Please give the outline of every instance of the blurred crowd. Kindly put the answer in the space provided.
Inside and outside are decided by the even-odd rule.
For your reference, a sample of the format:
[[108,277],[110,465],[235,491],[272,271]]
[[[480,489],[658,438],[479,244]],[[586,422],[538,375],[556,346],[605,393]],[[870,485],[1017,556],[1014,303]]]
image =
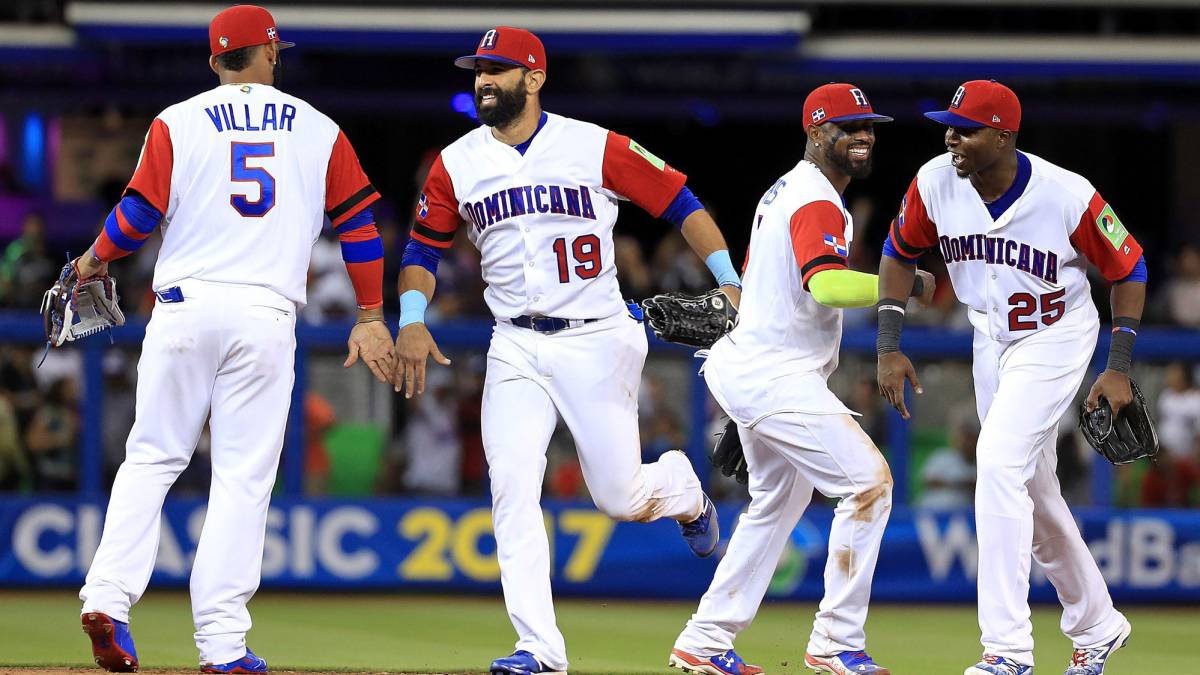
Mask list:
[[[339,419],[337,398],[309,390],[305,399],[304,489],[310,494],[485,495],[487,474],[479,425],[484,366],[481,353],[452,370],[432,369],[426,395],[410,401],[395,396],[387,420],[365,430]],[[82,372],[77,351],[55,350],[40,369],[41,347],[0,343],[0,491],[71,491],[78,488]],[[1164,450],[1157,461],[1118,471],[1118,499],[1123,505],[1200,506],[1200,401],[1192,364],[1169,365],[1156,407]],[[614,241],[619,283],[626,297],[641,298],[663,291],[703,292],[712,286],[712,276],[677,231],[665,228],[651,236],[618,232]],[[932,507],[969,506],[973,500],[975,442],[979,431],[973,407],[951,412],[939,443],[921,449],[913,461],[914,503]],[[20,221],[19,236],[0,244],[0,309],[32,314],[65,260],[63,249],[79,250],[87,242],[48,242],[45,217],[33,210]],[[1200,249],[1188,244],[1176,249],[1159,278],[1153,278],[1145,322],[1200,329]],[[437,297],[428,314],[430,322],[488,319],[477,249],[460,235],[439,265]],[[643,461],[648,461],[689,441],[687,395],[651,366],[645,373],[640,400]],[[355,300],[336,238],[327,232],[315,242],[309,274],[309,301],[300,318],[313,324],[345,322],[354,316]],[[110,482],[123,456],[124,440],[133,419],[136,354],[111,349],[104,365],[104,472]],[[154,234],[142,251],[113,265],[127,316],[147,320],[155,302],[150,285],[160,237]],[[409,227],[411,208],[383,201],[374,208],[386,250],[385,310],[395,317],[399,263]],[[868,272],[875,269],[890,210],[879,211],[868,197],[849,201],[857,228],[850,267]],[[560,427],[552,440],[544,486],[548,496],[586,498],[586,488],[568,431]],[[1060,444],[1059,478],[1070,500],[1087,502],[1089,451],[1075,436],[1073,420],[1063,420]],[[922,263],[940,278],[933,307],[913,313],[911,321],[965,330],[969,326],[937,256],[927,256]],[[886,411],[869,377],[854,383],[850,407],[863,413],[860,422],[879,446],[886,447]],[[207,442],[202,440],[192,465],[181,479],[176,494],[207,491]],[[713,496],[744,496],[744,487],[716,476]],[[871,311],[848,311],[847,327],[870,325],[875,320]],[[712,405],[705,433],[716,433],[724,423]],[[1098,278],[1094,284],[1098,306],[1107,307],[1105,285]],[[342,447],[374,446],[374,453],[342,452]],[[416,185],[423,183],[424,171],[413,176]]]

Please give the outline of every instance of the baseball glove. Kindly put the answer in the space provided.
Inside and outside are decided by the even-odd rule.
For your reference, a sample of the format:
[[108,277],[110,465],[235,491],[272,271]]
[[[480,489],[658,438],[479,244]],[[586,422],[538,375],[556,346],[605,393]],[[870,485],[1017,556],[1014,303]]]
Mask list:
[[58,347],[67,342],[88,336],[112,327],[124,325],[125,319],[120,307],[114,279],[106,274],[80,279],[76,260],[72,260],[64,266],[57,281],[44,295],[41,307],[47,341],[50,346]]
[[721,337],[733,329],[737,321],[737,310],[723,292],[717,289],[700,296],[694,296],[676,292],[660,294],[642,301],[642,306],[647,321],[657,337],[664,341],[705,349],[709,348]]
[[1153,420],[1148,409],[1144,396],[1134,381],[1130,379],[1133,400],[1114,417],[1110,404],[1104,397],[1100,397],[1098,406],[1090,412],[1086,408],[1086,402],[1082,403],[1079,415],[1079,427],[1089,444],[1114,465],[1127,464],[1144,457],[1153,457],[1158,453],[1159,443]]
[[711,452],[709,459],[712,465],[718,469],[722,475],[734,478],[738,482],[744,485],[748,483],[748,469],[738,431],[736,422],[731,419],[726,424]]

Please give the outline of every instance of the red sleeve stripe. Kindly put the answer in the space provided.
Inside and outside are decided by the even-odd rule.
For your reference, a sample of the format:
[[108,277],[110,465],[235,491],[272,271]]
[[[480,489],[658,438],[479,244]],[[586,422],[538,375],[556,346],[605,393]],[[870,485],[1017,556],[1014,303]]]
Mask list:
[[105,231],[102,230],[93,245],[92,249],[95,256],[100,260],[107,263],[129,255],[132,251],[126,250],[121,248],[115,244]]
[[373,223],[345,232],[339,233],[338,237],[341,242],[359,242],[374,239],[380,236],[375,223]]
[[150,232],[142,232],[129,223],[120,204],[114,210],[117,224],[123,234],[133,240],[138,241],[144,240],[149,236]]

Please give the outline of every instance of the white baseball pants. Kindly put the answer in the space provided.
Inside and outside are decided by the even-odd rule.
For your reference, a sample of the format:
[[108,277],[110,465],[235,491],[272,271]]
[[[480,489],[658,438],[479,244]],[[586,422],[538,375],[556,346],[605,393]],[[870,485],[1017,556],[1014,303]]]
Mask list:
[[196,642],[202,662],[225,663],[242,658],[251,621],[246,604],[259,585],[267,512],[281,450],[294,375],[295,305],[266,288],[186,281],[181,284],[184,302],[156,305],[148,326],[138,367],[135,421],[127,443],[126,456],[113,485],[101,541],[80,594],[84,612],[99,610],[122,622],[145,591],[155,564],[160,536],[162,504],[169,489],[190,460],[206,421],[210,424],[212,477],[208,507],[192,570],[190,583]]
[[792,532],[809,503],[814,488],[829,497],[839,498],[830,534],[828,556],[824,572],[825,595],[820,603],[807,649],[810,654],[825,656],[866,648],[865,625],[874,571],[891,506],[892,480],[886,461],[856,421],[847,414],[776,413],[765,418],[750,428],[738,427],[748,466],[751,503],[739,521],[710,586],[674,647],[695,655],[712,656],[733,648],[735,636],[750,625],[759,607]]
[[1028,598],[1032,555],[1045,570],[1064,608],[1060,627],[1078,648],[1094,647],[1114,638],[1122,628],[1126,619],[1115,609],[1103,578],[1063,498],[1055,471],[1057,426],[1080,387],[1095,348],[1097,325],[1094,321],[1083,330],[1058,331],[1047,328],[1012,343],[999,343],[975,331],[973,372],[981,430],[977,446],[976,524],[979,548],[978,583],[979,620],[985,652],[1033,666],[1033,639]]
[[482,432],[491,483],[493,520],[506,607],[519,639],[515,648],[533,653],[543,664],[557,671],[568,668],[564,639],[556,624],[551,593],[549,548],[540,502],[548,445],[560,414],[573,436],[586,483],[598,509],[617,520],[647,522],[663,517],[690,522],[701,514],[704,493],[688,459],[681,452],[667,452],[655,463],[642,465],[637,413],[638,389],[648,345],[643,327],[627,315],[623,314],[547,335],[497,321],[488,355],[482,407]]

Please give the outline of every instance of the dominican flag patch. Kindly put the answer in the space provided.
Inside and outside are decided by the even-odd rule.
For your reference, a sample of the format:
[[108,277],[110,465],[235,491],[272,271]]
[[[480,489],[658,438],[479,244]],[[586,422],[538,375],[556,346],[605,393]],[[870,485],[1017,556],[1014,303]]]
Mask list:
[[843,257],[848,256],[848,248],[845,239],[829,234],[824,234],[824,242],[825,246],[832,248],[836,254]]

